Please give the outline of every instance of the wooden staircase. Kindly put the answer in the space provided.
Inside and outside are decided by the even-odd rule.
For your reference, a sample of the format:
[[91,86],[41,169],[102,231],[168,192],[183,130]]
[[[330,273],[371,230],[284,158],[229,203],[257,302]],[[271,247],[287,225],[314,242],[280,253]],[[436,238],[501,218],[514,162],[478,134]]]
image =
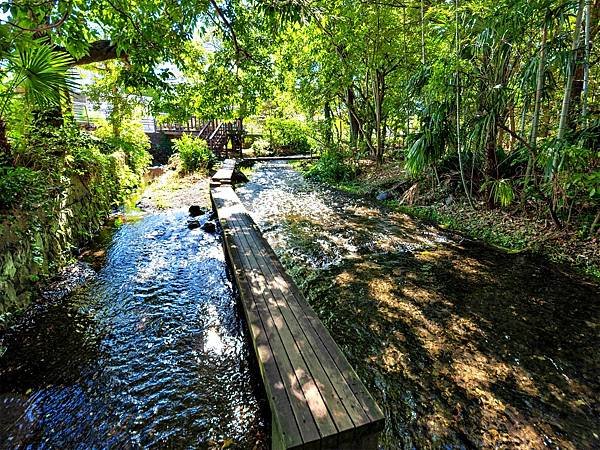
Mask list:
[[186,124],[174,123],[164,123],[155,125],[156,130],[165,134],[176,137],[180,136],[185,133],[200,137],[205,140],[213,153],[219,158],[234,156],[241,156],[242,152],[242,145],[244,136],[243,119],[237,119],[232,122],[226,122],[213,119],[208,121],[200,121],[195,117],[191,117]]

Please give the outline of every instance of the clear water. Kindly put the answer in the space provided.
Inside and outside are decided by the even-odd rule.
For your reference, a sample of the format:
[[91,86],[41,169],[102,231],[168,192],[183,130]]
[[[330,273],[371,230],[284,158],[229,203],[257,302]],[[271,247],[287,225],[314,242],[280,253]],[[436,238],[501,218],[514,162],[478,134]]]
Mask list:
[[187,229],[187,211],[180,210],[148,215],[119,227],[111,238],[100,271],[81,288],[62,300],[44,301],[29,310],[0,340],[5,352],[0,361],[0,448],[264,448],[267,434],[263,400],[253,361],[253,352],[244,334],[243,318],[227,275],[221,241],[219,235]]

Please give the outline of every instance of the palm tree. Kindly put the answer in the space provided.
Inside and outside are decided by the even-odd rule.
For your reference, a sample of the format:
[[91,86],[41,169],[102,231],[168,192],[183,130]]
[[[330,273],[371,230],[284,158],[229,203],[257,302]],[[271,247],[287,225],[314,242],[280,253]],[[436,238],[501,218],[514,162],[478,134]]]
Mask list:
[[29,41],[24,45],[17,47],[12,53],[0,55],[4,68],[0,75],[2,85],[8,87],[0,93],[0,154],[10,154],[10,146],[6,136],[6,113],[11,101],[17,97],[22,96],[27,104],[41,109],[59,106],[66,93],[75,86],[69,72],[73,60],[67,54],[55,51],[49,44],[36,41]]

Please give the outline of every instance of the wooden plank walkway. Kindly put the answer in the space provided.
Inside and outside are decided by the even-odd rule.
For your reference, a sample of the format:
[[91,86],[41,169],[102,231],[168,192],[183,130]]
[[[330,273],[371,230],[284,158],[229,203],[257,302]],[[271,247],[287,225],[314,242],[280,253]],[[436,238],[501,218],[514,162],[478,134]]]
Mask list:
[[226,159],[222,164],[218,171],[213,175],[212,180],[212,184],[231,184],[234,170],[235,168],[235,160],[231,159]]
[[250,162],[271,161],[285,161],[304,160],[308,160],[317,159],[321,156],[315,155],[294,155],[290,156],[286,156],[254,157],[244,157],[243,160],[245,162]]
[[300,161],[314,159],[318,159],[321,157],[317,155],[295,155],[291,156],[260,156],[246,157],[241,160],[247,162],[272,161]]
[[214,178],[210,196],[223,229],[225,250],[237,285],[271,409],[272,421],[272,449],[337,449],[368,450],[377,448],[377,439],[384,423],[384,415],[358,377],[329,333],[285,270],[229,183],[218,185]]

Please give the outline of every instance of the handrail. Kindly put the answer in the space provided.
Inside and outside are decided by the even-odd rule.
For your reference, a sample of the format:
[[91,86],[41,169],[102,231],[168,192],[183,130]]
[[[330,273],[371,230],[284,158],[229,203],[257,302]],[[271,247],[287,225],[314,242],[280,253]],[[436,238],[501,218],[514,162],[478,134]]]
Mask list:
[[210,122],[206,122],[202,128],[199,132],[198,135],[201,137],[205,131],[209,126],[210,124]]
[[215,129],[211,136],[209,137],[209,141],[212,141],[217,134],[221,129],[223,127],[224,123],[220,123]]

